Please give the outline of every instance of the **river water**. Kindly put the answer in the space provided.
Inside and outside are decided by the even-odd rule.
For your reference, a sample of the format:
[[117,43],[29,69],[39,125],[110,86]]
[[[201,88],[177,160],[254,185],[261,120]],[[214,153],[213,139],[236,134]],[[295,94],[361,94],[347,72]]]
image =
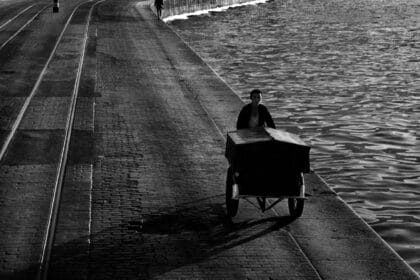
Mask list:
[[220,12],[167,22],[247,103],[250,89],[259,88],[263,91],[263,101],[274,117],[278,127],[297,133],[313,147],[311,151],[311,163],[314,170],[410,264],[415,270],[420,271],[420,0],[277,0],[267,3],[239,7]]

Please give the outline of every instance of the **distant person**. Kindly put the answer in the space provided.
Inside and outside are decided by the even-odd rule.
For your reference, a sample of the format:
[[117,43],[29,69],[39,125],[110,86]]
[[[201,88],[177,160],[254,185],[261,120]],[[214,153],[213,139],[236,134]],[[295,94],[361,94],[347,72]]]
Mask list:
[[155,0],[154,4],[156,9],[158,19],[162,18],[161,17],[163,5],[163,0]]
[[262,127],[267,126],[275,129],[275,125],[273,120],[268,110],[264,105],[260,104],[262,92],[258,89],[251,90],[250,96],[251,102],[243,107],[239,114],[237,122],[237,129],[245,129]]

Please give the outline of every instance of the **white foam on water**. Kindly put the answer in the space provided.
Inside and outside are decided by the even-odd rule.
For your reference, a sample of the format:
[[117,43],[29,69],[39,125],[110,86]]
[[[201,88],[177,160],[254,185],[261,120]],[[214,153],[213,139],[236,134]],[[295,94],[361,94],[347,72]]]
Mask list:
[[208,9],[201,10],[189,13],[186,13],[178,15],[170,16],[163,19],[161,19],[165,22],[167,22],[175,20],[184,20],[188,19],[189,16],[196,16],[210,13],[211,12],[221,12],[225,11],[230,8],[233,8],[241,6],[250,5],[255,5],[268,2],[270,0],[254,0],[249,2],[248,2],[229,5],[221,7],[219,7]]

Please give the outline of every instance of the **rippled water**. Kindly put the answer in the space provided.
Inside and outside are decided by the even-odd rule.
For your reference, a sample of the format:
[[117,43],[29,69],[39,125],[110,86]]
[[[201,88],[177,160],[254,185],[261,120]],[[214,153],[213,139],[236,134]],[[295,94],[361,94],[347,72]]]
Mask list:
[[246,6],[169,23],[203,58],[214,69],[247,101],[249,89],[262,88],[264,101],[274,116],[278,126],[299,134],[314,147],[311,154],[313,168],[413,267],[420,273],[420,15],[420,1],[376,0],[296,0],[290,1],[277,0],[256,6]]

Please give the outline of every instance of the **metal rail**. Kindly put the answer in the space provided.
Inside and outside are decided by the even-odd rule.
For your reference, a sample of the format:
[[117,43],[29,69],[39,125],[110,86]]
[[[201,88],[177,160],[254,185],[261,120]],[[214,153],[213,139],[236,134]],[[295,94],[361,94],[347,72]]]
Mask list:
[[[33,16],[33,17],[26,21],[26,23],[24,24],[12,35],[4,42],[0,45],[0,50],[2,49],[11,41],[21,32],[36,18],[46,9],[52,5],[46,5]],[[0,29],[11,22],[11,21],[15,19],[25,11],[30,8],[27,8],[16,16],[7,22],[6,24],[2,25]],[[31,7],[35,5],[30,6]]]
[[[54,241],[55,232],[57,224],[62,188],[63,187],[69,149],[72,132],[73,124],[78,96],[80,80],[83,66],[87,43],[90,21],[93,9],[96,5],[101,3],[106,0],[100,0],[93,4],[90,8],[84,32],[84,36],[82,48],[82,52],[80,56],[76,78],[74,85],[70,107],[66,123],[64,143],[61,151],[59,163],[57,170],[57,175],[55,181],[53,199],[50,206],[50,211],[47,228],[47,232],[44,241],[37,277],[38,280],[46,280],[48,277],[48,273]],[[87,1],[89,2],[82,3],[77,6],[72,13],[67,25],[77,9],[82,5],[93,1]]]
[[24,9],[17,14],[13,17],[8,20],[2,24],[0,26],[0,30],[4,28],[7,25],[18,17],[25,12],[34,6],[35,4],[32,5]]
[[[106,0],[102,0],[93,4],[90,8],[85,29],[80,58],[78,63],[78,67],[69,109],[66,122],[65,135],[57,169],[52,199],[50,205],[50,209],[46,229],[46,233],[43,239],[37,274],[37,279],[47,279],[48,275],[48,270],[52,251],[60,201],[62,186],[64,182],[64,178],[69,149],[74,117],[78,95],[80,81],[85,54],[88,37],[89,25],[93,8],[98,4]],[[10,145],[13,140],[32,99],[35,95],[59,46],[66,31],[77,10],[83,5],[93,1],[91,0],[80,3],[73,9],[60,33],[52,50],[31,91],[20,110],[18,115],[14,122],[10,131],[0,151],[0,163],[4,159]],[[47,5],[22,27],[21,26],[20,31],[36,18],[40,13],[51,5]],[[18,15],[11,19],[8,23],[19,16]],[[20,13],[21,14],[30,9],[28,8]],[[12,40],[17,34],[8,40]],[[4,27],[6,23],[1,26]],[[5,45],[3,44],[0,49]]]
[[48,59],[38,77],[36,82],[29,95],[26,99],[19,113],[12,126],[12,128],[7,137],[0,151],[0,162],[3,160],[9,146],[16,133],[17,129],[19,126],[28,107],[32,99],[39,87],[48,67],[51,62],[60,42],[61,42],[63,35],[67,28],[77,8],[84,3],[82,3],[75,7],[65,24],[54,46],[53,50],[52,50]]

